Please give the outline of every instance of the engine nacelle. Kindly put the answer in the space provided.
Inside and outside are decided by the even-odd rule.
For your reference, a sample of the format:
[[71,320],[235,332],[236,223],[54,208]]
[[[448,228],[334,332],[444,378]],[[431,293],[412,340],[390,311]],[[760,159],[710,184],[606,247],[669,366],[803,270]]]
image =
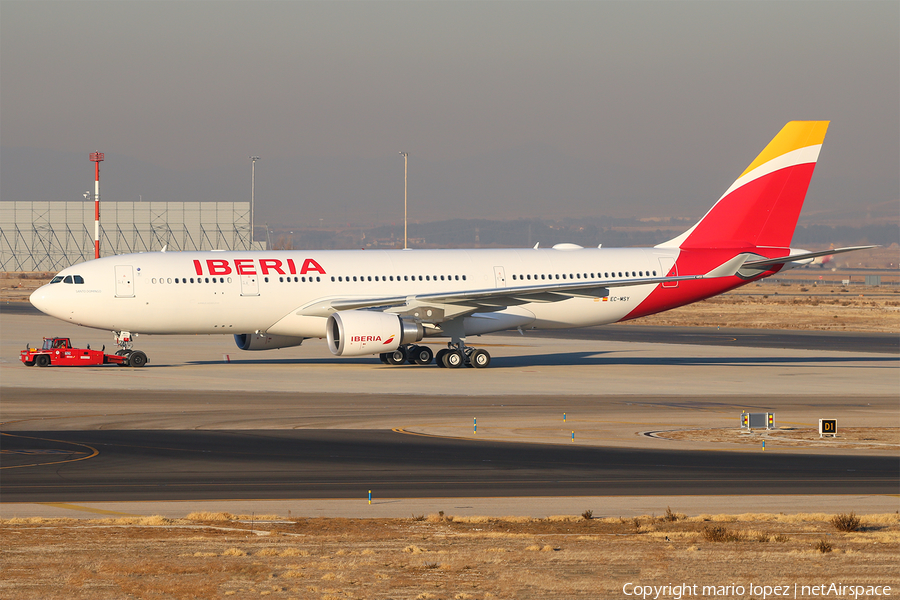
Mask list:
[[277,335],[272,335],[261,333],[234,334],[235,343],[242,350],[256,351],[300,346],[305,338],[300,337]]
[[420,341],[425,334],[421,323],[403,319],[397,315],[388,313],[358,310],[338,311],[329,316],[326,328],[328,345],[331,352],[338,356],[358,356],[393,352],[401,345]]

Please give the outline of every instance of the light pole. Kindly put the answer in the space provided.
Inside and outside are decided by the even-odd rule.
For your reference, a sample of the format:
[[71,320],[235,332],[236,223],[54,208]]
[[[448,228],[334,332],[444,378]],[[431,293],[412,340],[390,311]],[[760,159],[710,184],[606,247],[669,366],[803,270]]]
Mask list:
[[249,156],[252,162],[251,185],[251,200],[250,223],[250,250],[253,250],[254,224],[255,196],[255,162],[261,159],[257,156]]
[[407,236],[407,192],[408,156],[408,152],[403,152],[399,152],[404,158],[404,249],[408,249]]
[[94,237],[95,259],[100,259],[100,249],[99,234],[100,227],[99,223],[100,215],[99,201],[100,203],[99,162],[104,161],[105,153],[95,152],[90,154],[90,160],[95,163],[95,189],[94,193],[95,209],[95,233]]

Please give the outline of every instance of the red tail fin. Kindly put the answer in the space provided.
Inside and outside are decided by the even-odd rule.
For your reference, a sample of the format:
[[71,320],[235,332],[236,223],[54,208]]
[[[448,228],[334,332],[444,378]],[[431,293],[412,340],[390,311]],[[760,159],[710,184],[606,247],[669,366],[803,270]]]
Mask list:
[[702,219],[688,231],[674,239],[664,243],[659,247],[702,248],[760,246],[789,247],[807,190],[829,122],[825,121],[791,121],[783,128]]

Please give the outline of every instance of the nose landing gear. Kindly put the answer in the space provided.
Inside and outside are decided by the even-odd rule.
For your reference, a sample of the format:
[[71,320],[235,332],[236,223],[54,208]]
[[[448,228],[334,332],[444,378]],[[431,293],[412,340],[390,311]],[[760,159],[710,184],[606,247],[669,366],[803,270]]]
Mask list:
[[133,339],[137,335],[126,331],[114,332],[115,340],[120,349],[116,351],[116,355],[125,357],[125,361],[118,366],[143,367],[148,361],[148,356],[142,351],[132,349]]

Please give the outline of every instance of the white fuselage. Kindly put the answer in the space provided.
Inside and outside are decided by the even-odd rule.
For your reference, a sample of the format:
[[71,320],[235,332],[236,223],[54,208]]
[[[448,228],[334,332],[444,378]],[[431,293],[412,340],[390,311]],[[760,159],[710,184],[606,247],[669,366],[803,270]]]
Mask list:
[[[95,328],[151,334],[236,334],[257,332],[302,337],[324,337],[327,312],[316,312],[317,303],[358,298],[409,297],[420,294],[461,292],[567,282],[598,282],[662,275],[678,256],[678,248],[602,249],[559,249],[393,250],[144,253],[107,257],[73,266],[58,273],[59,283],[45,285],[32,295],[32,302],[41,310],[65,321]],[[528,302],[466,317],[466,335],[513,328],[560,328],[605,324],[621,320],[658,286],[653,284],[611,289],[607,296],[579,297],[550,302]],[[82,277],[82,284],[64,282],[67,275]]]

